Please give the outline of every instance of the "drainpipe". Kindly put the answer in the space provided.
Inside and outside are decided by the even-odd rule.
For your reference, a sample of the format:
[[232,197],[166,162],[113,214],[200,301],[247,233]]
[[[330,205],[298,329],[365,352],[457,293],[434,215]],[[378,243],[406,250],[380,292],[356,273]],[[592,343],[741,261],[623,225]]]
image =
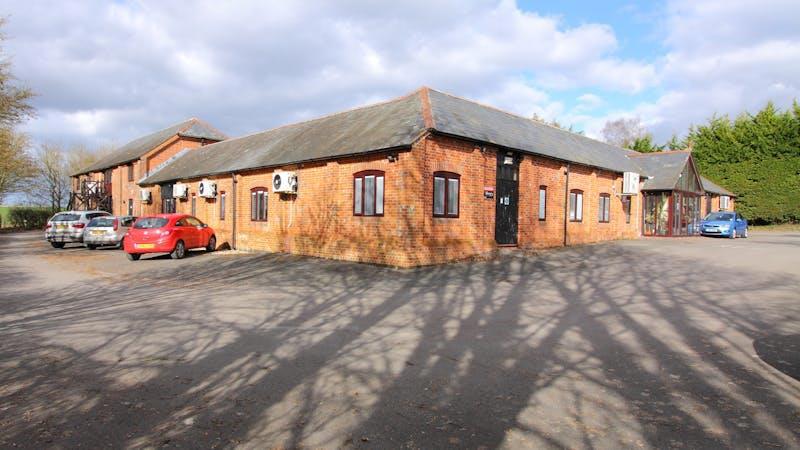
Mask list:
[[232,227],[231,248],[236,251],[236,239],[237,229],[236,225],[237,213],[237,188],[236,190],[237,181],[235,172],[231,172],[232,182]]
[[566,247],[568,244],[568,229],[569,207],[569,183],[570,167],[570,163],[567,163],[566,168],[565,197],[565,201],[563,229],[563,245]]

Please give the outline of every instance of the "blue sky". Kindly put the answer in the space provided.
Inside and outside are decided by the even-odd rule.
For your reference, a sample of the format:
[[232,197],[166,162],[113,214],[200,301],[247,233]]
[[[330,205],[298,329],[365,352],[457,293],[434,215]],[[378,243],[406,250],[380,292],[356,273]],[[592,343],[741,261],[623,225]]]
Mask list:
[[402,95],[424,85],[489,104],[526,116],[537,115],[572,126],[598,138],[605,122],[621,117],[639,117],[660,142],[713,115],[757,110],[770,100],[783,107],[800,96],[800,3],[795,0],[751,0],[577,1],[411,0],[397,3],[354,0],[322,3],[200,0],[187,7],[184,3],[150,0],[122,1],[89,0],[69,3],[0,1],[0,7],[8,13],[6,52],[12,57],[17,77],[36,91],[37,117],[23,126],[35,141],[95,146],[116,145],[193,116],[202,118],[232,136],[264,130],[275,126]]

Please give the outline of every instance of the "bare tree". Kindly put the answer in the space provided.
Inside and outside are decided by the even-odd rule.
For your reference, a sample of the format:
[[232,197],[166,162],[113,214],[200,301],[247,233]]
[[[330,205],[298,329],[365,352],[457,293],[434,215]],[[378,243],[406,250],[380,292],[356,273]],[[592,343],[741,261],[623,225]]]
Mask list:
[[77,145],[67,150],[58,144],[43,144],[33,158],[34,175],[27,180],[25,191],[29,199],[32,203],[51,207],[54,211],[64,207],[69,201],[71,190],[71,175],[93,163],[103,154],[103,150],[93,151],[82,145]]
[[648,136],[648,132],[641,122],[640,118],[622,118],[606,122],[602,130],[604,141],[612,145],[625,148],[632,148],[636,142]]
[[[15,78],[11,71],[11,62],[0,53],[0,201],[6,194],[16,191],[20,186],[31,174],[31,160],[26,151],[28,147],[28,137],[15,131],[14,126],[22,122],[33,114],[33,109],[29,102],[33,96],[33,92],[29,89],[15,85]],[[5,23],[5,18],[0,17],[0,29]],[[0,43],[6,38],[0,31]]]
[[34,174],[33,162],[27,152],[29,142],[26,135],[19,133],[8,127],[0,127],[0,202],[8,194],[18,191],[25,183],[26,180]]

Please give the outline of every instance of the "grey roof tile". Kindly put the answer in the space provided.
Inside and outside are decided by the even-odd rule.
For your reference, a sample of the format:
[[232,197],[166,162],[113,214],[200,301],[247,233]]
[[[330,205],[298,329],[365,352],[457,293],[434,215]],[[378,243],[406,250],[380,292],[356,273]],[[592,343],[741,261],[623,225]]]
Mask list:
[[641,168],[627,156],[633,152],[470,101],[422,87],[413,93],[400,98],[266,131],[224,141],[190,152],[143,180],[143,184],[155,184],[184,179],[244,170],[279,166],[309,161],[328,159],[408,146],[412,145],[428,128],[432,131],[617,172],[633,171],[640,172]]
[[708,179],[702,176],[700,177],[704,190],[716,194],[721,195],[725,195],[735,197],[735,194],[718,185],[714,183]]
[[150,151],[176,135],[194,138],[201,138],[216,141],[225,140],[226,136],[205,122],[195,118],[191,118],[185,121],[136,139],[124,145],[100,160],[76,173],[72,176],[100,171],[133,161],[137,160]]

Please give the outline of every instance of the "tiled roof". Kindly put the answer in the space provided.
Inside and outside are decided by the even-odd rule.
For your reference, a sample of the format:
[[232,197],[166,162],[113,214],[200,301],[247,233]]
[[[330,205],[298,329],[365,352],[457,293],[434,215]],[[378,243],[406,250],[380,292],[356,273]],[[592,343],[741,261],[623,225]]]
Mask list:
[[101,171],[136,160],[176,135],[186,137],[219,141],[226,139],[226,136],[208,124],[196,118],[193,118],[182,122],[134,140],[117,149],[112,153],[73,175],[78,175],[93,172]]

